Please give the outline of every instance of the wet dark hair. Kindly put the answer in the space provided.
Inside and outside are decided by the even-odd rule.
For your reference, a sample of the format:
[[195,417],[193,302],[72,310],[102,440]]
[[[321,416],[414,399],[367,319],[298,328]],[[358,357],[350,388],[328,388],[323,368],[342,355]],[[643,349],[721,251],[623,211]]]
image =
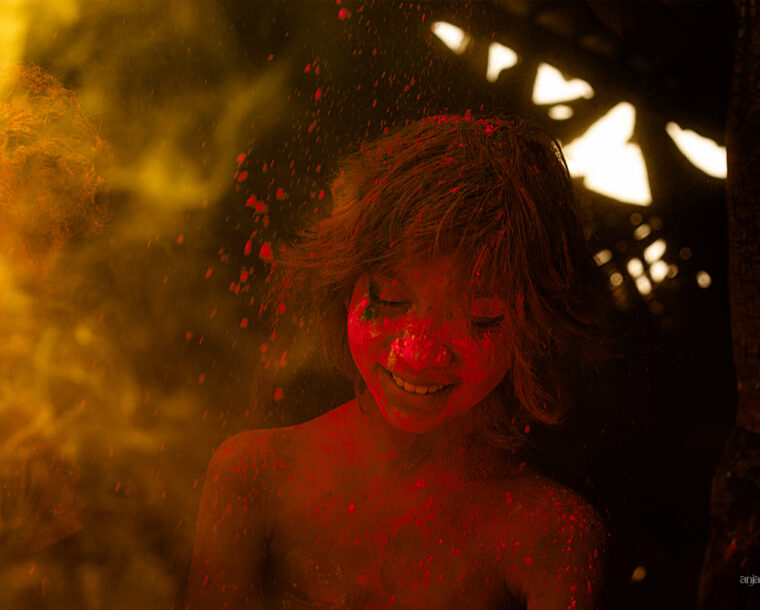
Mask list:
[[366,145],[342,162],[332,186],[333,212],[306,231],[295,245],[287,248],[273,275],[319,327],[327,360],[353,379],[359,376],[348,349],[346,304],[360,275],[370,271],[392,272],[411,257],[453,256],[460,270],[466,270],[473,285],[503,299],[508,306],[507,325],[511,336],[510,373],[478,409],[484,433],[493,445],[514,450],[524,442],[523,430],[530,422],[557,423],[567,407],[566,394],[568,363],[593,362],[602,352],[598,334],[599,310],[593,297],[597,286],[569,175],[558,142],[541,127],[521,117],[479,119],[468,116],[435,116],[412,122]]

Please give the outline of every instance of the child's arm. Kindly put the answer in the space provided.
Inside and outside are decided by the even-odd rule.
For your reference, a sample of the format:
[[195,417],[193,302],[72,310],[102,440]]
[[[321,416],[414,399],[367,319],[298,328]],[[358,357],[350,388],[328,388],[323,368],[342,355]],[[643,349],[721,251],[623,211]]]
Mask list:
[[209,610],[219,608],[263,608],[263,590],[261,578],[266,558],[267,520],[262,500],[266,489],[264,449],[268,439],[254,432],[237,435],[225,442],[215,453],[208,468],[201,498],[195,536],[193,557],[184,608],[191,610]]
[[543,486],[546,494],[539,508],[535,509],[529,519],[527,545],[521,546],[525,551],[518,561],[519,570],[510,570],[507,580],[511,590],[519,590],[527,604],[527,610],[595,610],[601,606],[600,596],[607,535],[603,521],[598,512],[579,495],[556,484]]

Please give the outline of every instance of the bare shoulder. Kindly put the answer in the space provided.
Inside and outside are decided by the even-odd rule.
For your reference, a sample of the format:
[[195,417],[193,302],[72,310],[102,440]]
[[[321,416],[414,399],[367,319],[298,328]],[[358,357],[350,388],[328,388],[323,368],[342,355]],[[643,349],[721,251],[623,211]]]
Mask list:
[[221,486],[231,491],[236,487],[235,483],[241,484],[250,479],[258,479],[262,472],[271,469],[275,464],[282,435],[276,430],[271,430],[253,430],[240,433],[225,440],[216,450],[209,464],[206,475],[206,485],[210,484],[215,486],[221,483],[232,484],[232,490],[226,485]]
[[519,550],[513,565],[518,567],[506,576],[511,590],[517,590],[528,602],[528,609],[539,608],[545,609],[564,608],[592,609],[598,607],[607,537],[607,531],[602,516],[582,495],[550,479],[531,472],[525,472],[516,479],[508,500],[514,508],[505,515],[511,522]]
[[197,518],[192,562],[186,595],[186,608],[203,610],[222,607],[248,607],[262,599],[264,584],[261,579],[262,567],[266,561],[267,542],[272,535],[273,523],[271,505],[272,490],[276,479],[272,470],[277,467],[281,433],[276,430],[255,430],[238,434],[226,440],[215,452],[207,469]]
[[535,514],[534,523],[538,529],[535,534],[554,537],[572,533],[574,538],[579,537],[601,539],[606,538],[606,529],[601,515],[586,498],[577,492],[541,475],[531,473],[523,479],[525,488],[523,492],[527,504]]

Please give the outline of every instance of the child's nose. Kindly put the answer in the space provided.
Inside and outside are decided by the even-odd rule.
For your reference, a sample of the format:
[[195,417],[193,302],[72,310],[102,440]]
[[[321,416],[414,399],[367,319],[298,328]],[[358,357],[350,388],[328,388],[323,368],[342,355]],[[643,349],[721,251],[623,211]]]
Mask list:
[[402,359],[406,364],[415,369],[420,370],[428,368],[445,368],[453,362],[453,354],[450,348],[437,336],[425,331],[425,328],[418,331],[409,331],[405,332],[394,340],[391,349],[396,358]]

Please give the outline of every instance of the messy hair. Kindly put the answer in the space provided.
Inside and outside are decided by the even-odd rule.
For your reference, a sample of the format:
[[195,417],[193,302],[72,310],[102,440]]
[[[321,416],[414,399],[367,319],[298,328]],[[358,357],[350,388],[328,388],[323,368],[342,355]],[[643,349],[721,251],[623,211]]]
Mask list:
[[286,249],[275,276],[297,298],[320,330],[327,360],[355,380],[359,376],[348,349],[346,304],[359,277],[366,272],[398,270],[410,258],[452,255],[459,269],[468,272],[471,284],[506,302],[511,369],[494,392],[478,407],[482,430],[493,445],[514,450],[524,442],[526,426],[533,422],[557,424],[567,407],[568,364],[595,360],[599,346],[595,300],[596,280],[566,165],[557,141],[542,128],[522,117],[480,119],[469,116],[434,116],[410,123],[361,148],[342,162],[331,187],[333,211],[304,233],[296,244]]
[[109,150],[98,134],[95,126],[82,110],[75,92],[64,88],[57,79],[35,66],[0,65],[0,217],[7,231],[14,231],[26,255],[33,258],[39,252],[57,250],[72,240],[80,239],[101,227],[106,219],[107,208],[102,196],[103,171],[110,158]]

